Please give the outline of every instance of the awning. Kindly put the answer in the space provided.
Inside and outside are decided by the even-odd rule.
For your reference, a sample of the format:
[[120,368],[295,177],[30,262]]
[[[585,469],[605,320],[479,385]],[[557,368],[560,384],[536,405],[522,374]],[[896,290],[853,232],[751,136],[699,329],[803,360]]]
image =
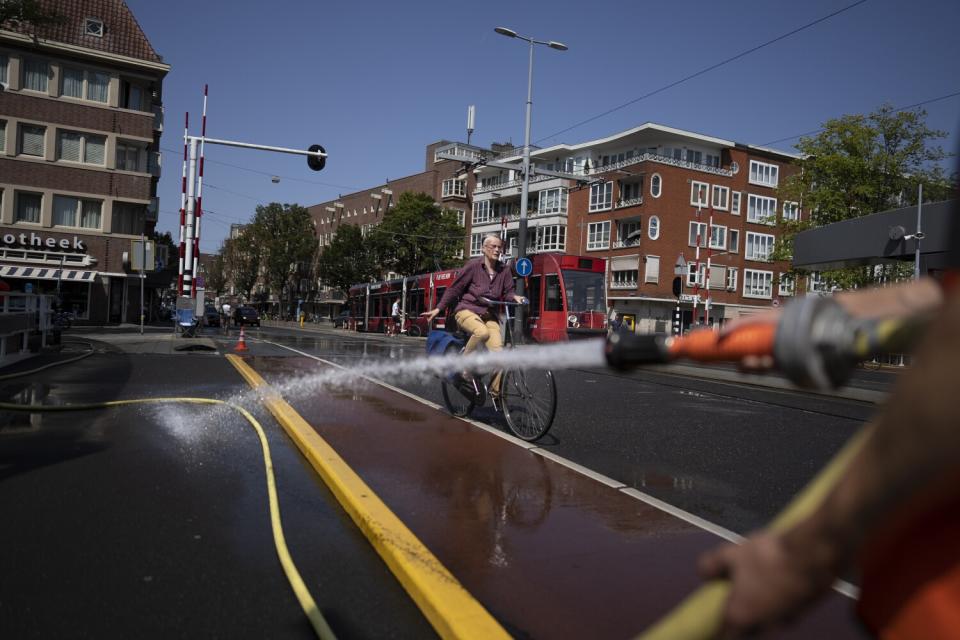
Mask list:
[[0,277],[7,278],[15,278],[70,281],[89,282],[93,282],[97,275],[96,271],[63,268],[61,276],[61,268],[43,267],[0,266]]
[[610,267],[611,271],[619,271],[638,270],[639,258],[639,254],[632,254],[634,255],[622,256],[615,256],[611,258]]

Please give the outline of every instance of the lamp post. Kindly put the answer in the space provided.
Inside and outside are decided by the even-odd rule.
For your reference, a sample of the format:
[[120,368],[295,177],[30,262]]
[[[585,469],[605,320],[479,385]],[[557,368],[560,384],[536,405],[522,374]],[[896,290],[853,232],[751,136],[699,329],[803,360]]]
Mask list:
[[[544,45],[559,51],[565,51],[569,48],[561,43],[554,41],[542,41],[521,35],[510,29],[503,27],[496,27],[494,32],[512,38],[518,38],[529,43],[528,74],[528,87],[526,107],[523,162],[523,174],[518,235],[518,259],[526,256],[527,240],[527,218],[529,187],[530,157],[531,113],[532,105],[532,78],[534,45],[539,44]],[[523,316],[522,308],[518,308],[517,319],[517,328],[522,329]],[[523,279],[518,282],[518,295],[525,295]]]

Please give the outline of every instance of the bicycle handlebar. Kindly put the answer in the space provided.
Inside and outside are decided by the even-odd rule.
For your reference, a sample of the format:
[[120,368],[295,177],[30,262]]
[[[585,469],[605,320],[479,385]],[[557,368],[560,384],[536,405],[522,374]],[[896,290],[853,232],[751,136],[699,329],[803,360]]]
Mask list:
[[527,305],[529,304],[529,299],[524,298],[523,302],[503,301],[495,301],[481,296],[481,301],[488,305],[516,306]]

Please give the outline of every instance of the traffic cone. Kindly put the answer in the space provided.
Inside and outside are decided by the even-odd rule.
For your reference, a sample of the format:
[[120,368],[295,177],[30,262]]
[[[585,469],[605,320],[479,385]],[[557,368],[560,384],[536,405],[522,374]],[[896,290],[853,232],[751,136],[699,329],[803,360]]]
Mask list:
[[235,347],[235,351],[240,352],[249,350],[245,343],[245,338],[244,327],[245,326],[241,325],[241,329],[239,337],[238,342]]

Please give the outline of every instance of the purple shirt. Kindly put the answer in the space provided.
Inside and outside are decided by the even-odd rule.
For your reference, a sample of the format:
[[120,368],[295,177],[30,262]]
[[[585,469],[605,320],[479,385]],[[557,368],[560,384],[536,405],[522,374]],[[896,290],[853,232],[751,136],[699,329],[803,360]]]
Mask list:
[[514,281],[510,269],[496,261],[493,279],[488,273],[483,263],[484,259],[480,257],[467,263],[448,288],[437,306],[441,311],[459,299],[454,311],[469,310],[481,315],[488,311],[496,315],[499,309],[485,304],[479,299],[486,298],[496,301],[503,301],[512,298],[514,291]]

